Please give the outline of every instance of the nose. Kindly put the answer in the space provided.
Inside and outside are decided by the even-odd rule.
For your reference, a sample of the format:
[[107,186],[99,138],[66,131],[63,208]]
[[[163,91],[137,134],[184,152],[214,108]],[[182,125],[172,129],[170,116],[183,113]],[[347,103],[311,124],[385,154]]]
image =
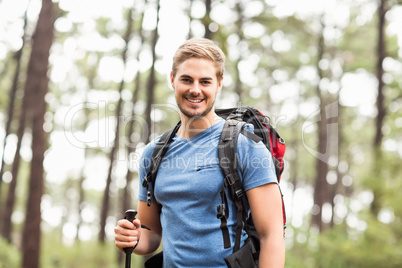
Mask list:
[[196,83],[195,81],[190,89],[190,93],[197,94],[197,95],[200,94],[201,90],[200,84],[197,80]]

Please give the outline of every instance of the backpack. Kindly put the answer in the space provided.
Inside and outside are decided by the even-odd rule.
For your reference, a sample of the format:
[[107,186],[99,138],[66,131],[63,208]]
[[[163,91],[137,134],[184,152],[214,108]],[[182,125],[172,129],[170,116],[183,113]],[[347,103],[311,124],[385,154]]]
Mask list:
[[[259,239],[251,215],[247,219],[247,215],[243,205],[243,197],[244,193],[238,173],[237,168],[237,141],[240,134],[244,135],[256,142],[262,141],[272,155],[272,159],[275,166],[276,177],[279,184],[284,167],[284,155],[286,147],[285,142],[270,123],[269,118],[255,108],[248,107],[235,108],[216,110],[216,114],[225,119],[225,124],[222,131],[218,146],[218,156],[224,179],[223,188],[220,193],[222,202],[217,208],[217,218],[221,220],[221,229],[225,248],[230,248],[231,245],[229,233],[226,222],[229,215],[227,199],[225,189],[227,187],[231,198],[235,203],[237,211],[236,242],[235,240],[234,252],[240,248],[240,243],[243,226],[252,242],[257,253],[259,252]],[[180,121],[176,126],[163,134],[157,143],[151,158],[150,169],[148,173],[145,177],[142,184],[147,190],[147,205],[151,206],[151,184],[155,181],[159,166],[175,135],[181,124]],[[282,193],[281,192],[282,200],[283,221],[284,229],[286,228],[286,219],[284,202]],[[248,131],[243,128],[246,123],[254,125],[254,134]],[[257,258],[260,254],[255,254]]]

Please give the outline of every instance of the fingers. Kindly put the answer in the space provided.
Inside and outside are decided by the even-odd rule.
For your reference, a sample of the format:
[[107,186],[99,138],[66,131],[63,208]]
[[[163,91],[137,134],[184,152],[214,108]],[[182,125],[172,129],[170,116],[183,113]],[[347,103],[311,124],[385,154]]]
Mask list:
[[115,236],[115,244],[118,249],[123,252],[124,250],[122,249],[127,248],[128,248],[136,246],[138,242],[138,237],[136,236],[125,236],[117,234]]
[[135,227],[135,229],[140,229],[141,225],[141,223],[139,219],[135,219],[133,222],[133,223]]
[[123,251],[123,248],[132,247],[133,247],[137,244],[141,234],[141,227],[140,229],[141,224],[139,220],[134,220],[133,223],[128,222],[130,221],[125,220],[119,220],[116,227],[114,228],[115,236],[115,244],[117,248],[121,251]]
[[129,221],[125,219],[124,219],[117,221],[117,226],[115,227],[120,227],[126,229],[130,229],[134,230],[135,228],[135,227],[132,222]]

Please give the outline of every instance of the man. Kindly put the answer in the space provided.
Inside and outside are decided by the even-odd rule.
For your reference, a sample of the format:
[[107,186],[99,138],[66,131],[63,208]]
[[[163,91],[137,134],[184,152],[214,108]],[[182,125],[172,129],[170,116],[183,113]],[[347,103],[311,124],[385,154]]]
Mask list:
[[[236,228],[236,206],[229,200],[230,214],[227,223],[231,239],[232,247],[225,250],[219,221],[216,216],[216,208],[221,202],[220,191],[223,185],[223,178],[219,165],[217,146],[225,121],[215,114],[214,105],[217,94],[222,89],[225,57],[222,51],[212,41],[205,39],[192,39],[185,42],[179,47],[174,56],[170,80],[180,112],[181,125],[160,166],[154,186],[154,196],[151,206],[147,206],[147,190],[140,184],[138,211],[138,219],[134,220],[133,224],[126,220],[120,220],[115,228],[115,244],[120,249],[136,246],[133,253],[144,255],[152,253],[157,249],[163,238],[164,267],[226,267],[224,258],[233,253]],[[260,238],[260,246],[259,267],[284,267],[285,251],[283,232],[281,196],[278,188],[270,154],[262,142],[256,143],[240,134],[237,148],[240,177],[246,194],[246,209],[252,213],[255,226]],[[149,169],[150,158],[155,147],[155,140],[145,147],[141,160],[141,167],[139,173],[141,183]],[[147,225],[152,231],[142,230],[141,224]],[[248,237],[243,230],[242,245]],[[251,124],[246,126],[246,130],[253,131]]]

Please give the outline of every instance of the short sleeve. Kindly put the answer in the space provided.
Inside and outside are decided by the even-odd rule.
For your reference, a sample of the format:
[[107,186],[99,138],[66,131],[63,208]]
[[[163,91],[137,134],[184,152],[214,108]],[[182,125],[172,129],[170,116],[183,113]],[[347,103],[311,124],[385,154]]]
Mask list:
[[[142,201],[147,201],[147,189],[142,185],[143,181],[143,180],[149,171],[150,167],[151,158],[155,147],[156,141],[154,140],[146,146],[144,150],[140,159],[139,172],[139,190],[138,199]],[[156,202],[152,194],[151,201],[152,202]],[[152,189],[153,185],[151,185],[151,190],[154,190]]]
[[[239,172],[243,185],[244,190],[246,191],[256,187],[271,183],[277,183],[274,165],[271,154],[261,140],[258,144],[254,141],[241,134],[239,136],[237,151],[238,155],[239,167],[238,165]],[[244,128],[248,131],[253,132],[254,128],[252,124],[247,124]]]

